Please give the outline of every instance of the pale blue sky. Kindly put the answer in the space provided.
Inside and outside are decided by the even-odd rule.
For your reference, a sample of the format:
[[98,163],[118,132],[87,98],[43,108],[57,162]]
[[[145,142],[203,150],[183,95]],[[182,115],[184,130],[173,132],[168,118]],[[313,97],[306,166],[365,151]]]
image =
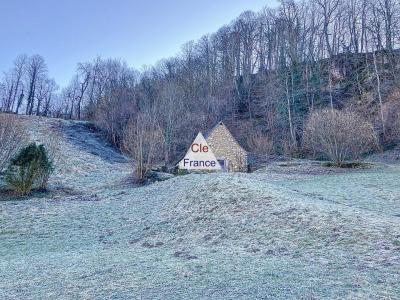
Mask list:
[[46,60],[51,75],[62,86],[67,84],[72,76],[78,62],[90,60],[98,55],[105,58],[112,57],[124,59],[129,65],[139,69],[142,65],[153,65],[160,59],[172,56],[177,53],[185,42],[198,39],[204,34],[214,32],[223,25],[228,23],[245,10],[259,11],[264,6],[277,7],[277,0],[155,0],[151,1],[135,0],[0,0],[0,72],[9,69],[14,58],[20,53],[41,54]]

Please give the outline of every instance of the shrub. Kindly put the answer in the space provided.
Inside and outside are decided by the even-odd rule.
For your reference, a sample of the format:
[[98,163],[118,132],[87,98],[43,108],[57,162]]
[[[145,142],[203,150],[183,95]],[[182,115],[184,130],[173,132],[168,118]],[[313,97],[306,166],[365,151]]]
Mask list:
[[252,130],[248,136],[247,137],[247,143],[250,149],[255,153],[260,155],[264,155],[266,156],[272,154],[274,151],[274,145],[272,139],[271,139],[259,130]]
[[358,159],[363,154],[373,149],[376,145],[376,136],[372,124],[365,120],[357,114],[351,111],[344,110],[340,111],[332,109],[324,109],[315,111],[311,114],[306,122],[304,129],[303,141],[306,149],[325,155],[337,165],[341,166],[345,160],[354,159]]
[[52,161],[49,160],[46,149],[43,145],[36,146],[35,142],[20,150],[17,156],[13,158],[7,170],[5,179],[8,186],[14,190],[19,195],[27,195],[31,192],[32,188],[38,188],[45,189],[47,188],[48,180],[53,170],[53,166]]
[[130,121],[124,131],[123,142],[124,149],[135,159],[135,174],[138,181],[143,182],[154,164],[162,158],[163,151],[162,150],[164,140],[161,128],[156,121],[152,119],[150,115],[140,114],[135,119]]
[[38,159],[37,180],[38,188],[45,190],[47,189],[50,176],[54,170],[53,164],[52,160],[49,159],[49,156],[47,151],[44,145],[40,145],[37,147]]
[[386,129],[384,138],[383,142],[389,144],[394,144],[400,142],[400,101],[390,101],[385,103],[383,107],[383,116],[385,128]]
[[27,135],[25,127],[20,123],[16,116],[4,113],[0,113],[0,172],[4,171],[4,170],[9,163],[12,157],[20,150],[22,146],[27,140]]
[[[368,163],[358,162],[346,162],[348,163],[343,163],[339,166],[340,168],[357,169],[367,169],[372,167],[373,165]],[[325,162],[327,163],[321,164],[325,167],[338,167],[338,165],[334,163],[330,162]]]

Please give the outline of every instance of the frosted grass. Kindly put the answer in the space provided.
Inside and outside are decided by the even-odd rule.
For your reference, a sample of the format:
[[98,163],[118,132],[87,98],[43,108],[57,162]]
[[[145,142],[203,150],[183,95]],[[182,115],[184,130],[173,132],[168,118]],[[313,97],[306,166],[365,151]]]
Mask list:
[[131,168],[129,161],[103,143],[101,138],[87,128],[86,124],[54,120],[50,121],[38,118],[31,135],[40,140],[49,129],[63,133],[61,152],[62,160],[51,183],[52,193],[21,201],[0,201],[0,299],[69,299],[73,298],[94,299],[114,298],[173,299],[308,299],[312,298],[355,299],[397,299],[400,294],[400,248],[399,187],[397,183],[400,173],[398,167],[382,167],[353,172],[326,171],[308,162],[303,162],[295,167],[270,166],[253,174],[194,174],[178,177],[137,189],[128,184]]

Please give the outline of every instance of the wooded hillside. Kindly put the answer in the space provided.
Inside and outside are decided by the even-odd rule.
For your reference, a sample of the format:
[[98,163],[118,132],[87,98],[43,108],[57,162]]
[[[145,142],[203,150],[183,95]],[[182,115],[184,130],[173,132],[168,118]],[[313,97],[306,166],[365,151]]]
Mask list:
[[187,42],[177,56],[163,60],[156,65],[138,72],[121,60],[96,58],[91,61],[79,63],[71,84],[54,97],[55,83],[47,78],[45,64],[37,55],[29,59],[22,55],[16,60],[14,68],[4,76],[1,86],[2,110],[21,113],[60,116],[67,118],[92,120],[107,133],[109,140],[122,147],[127,124],[134,127],[134,135],[148,136],[147,153],[156,146],[162,148],[161,154],[152,152],[149,159],[162,162],[175,162],[199,130],[205,131],[221,119],[227,123],[245,147],[254,152],[297,155],[303,151],[303,125],[311,112],[324,107],[352,110],[374,126],[382,146],[393,145],[400,134],[400,124],[397,120],[400,113],[400,54],[398,50],[400,42],[400,3],[396,0],[311,0],[307,1],[282,1],[278,9],[264,9],[257,13],[246,11],[229,24],[195,42]]

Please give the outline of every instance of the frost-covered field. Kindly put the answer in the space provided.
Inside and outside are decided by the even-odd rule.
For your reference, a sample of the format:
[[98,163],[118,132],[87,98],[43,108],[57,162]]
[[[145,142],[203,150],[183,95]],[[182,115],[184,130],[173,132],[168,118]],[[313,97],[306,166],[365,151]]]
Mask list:
[[400,294],[400,166],[379,166],[371,169],[348,172],[324,169],[312,163],[282,165],[276,164],[252,174],[191,174],[139,188],[128,185],[131,166],[128,160],[103,143],[101,139],[83,123],[36,119],[37,124],[32,129],[32,134],[40,139],[51,134],[61,134],[59,168],[51,184],[52,192],[46,196],[39,195],[23,201],[0,201],[0,299],[110,298],[179,299],[295,299],[333,298],[338,299],[398,299]]

